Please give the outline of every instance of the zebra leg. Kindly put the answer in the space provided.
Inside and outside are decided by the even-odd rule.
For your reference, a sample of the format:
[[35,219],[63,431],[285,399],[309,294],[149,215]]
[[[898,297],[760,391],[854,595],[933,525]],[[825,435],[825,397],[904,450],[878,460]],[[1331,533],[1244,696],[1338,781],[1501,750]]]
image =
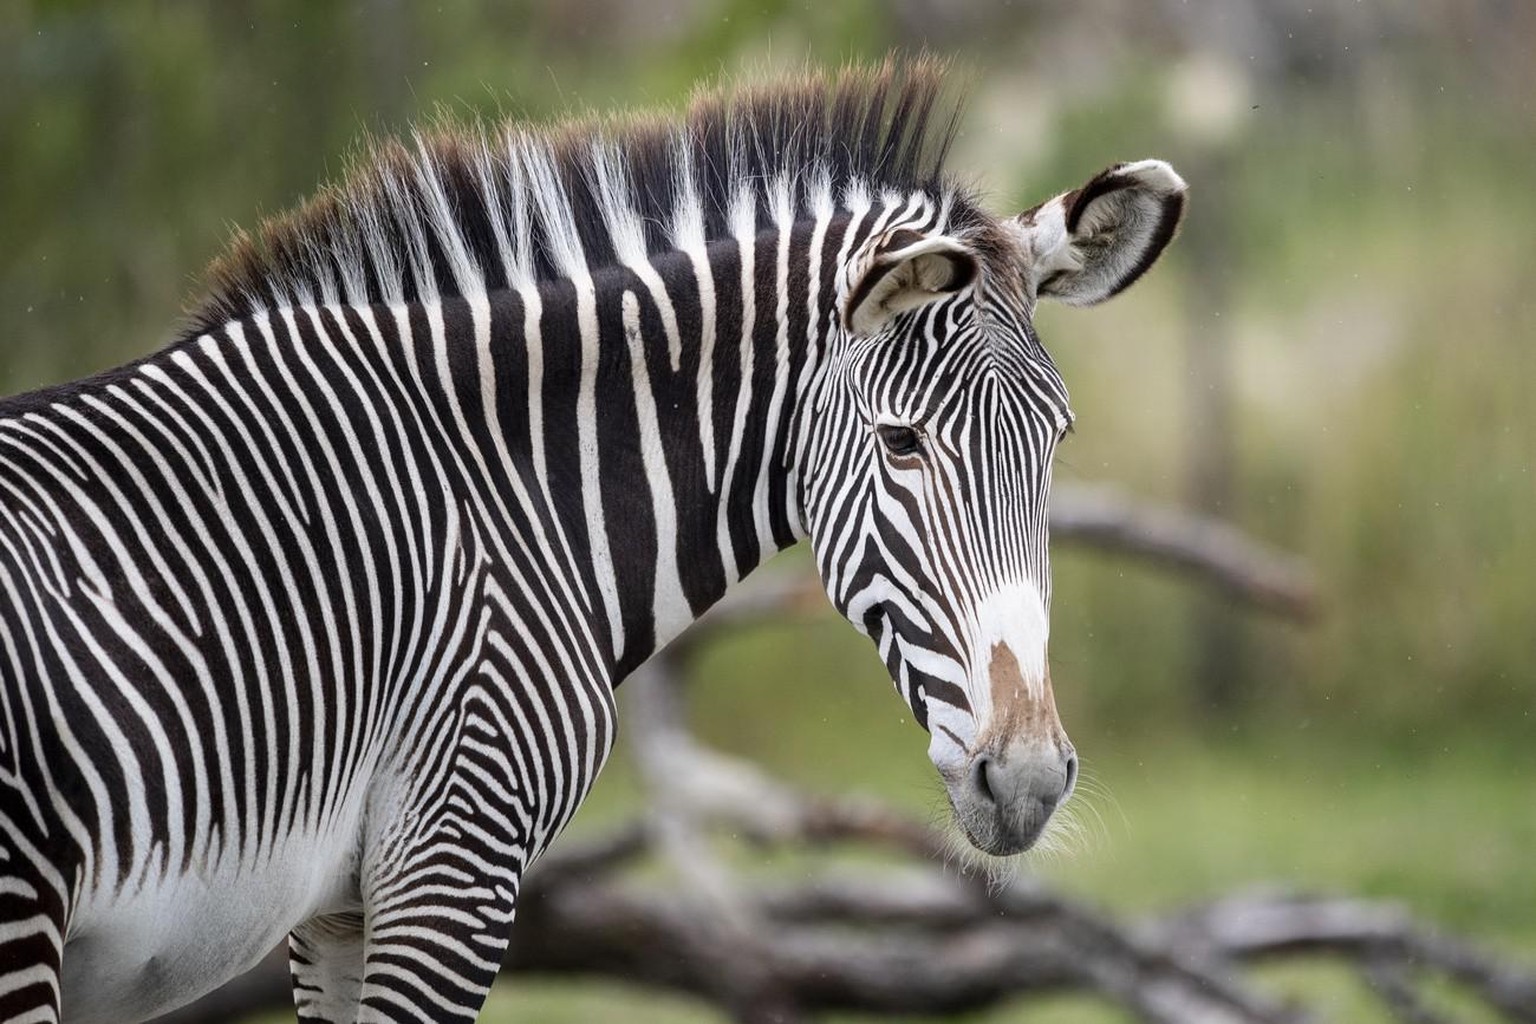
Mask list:
[[369,908],[364,978],[358,1024],[393,1022],[456,1024],[475,1021],[499,968],[507,947],[515,897],[513,889],[459,871],[462,861],[451,870],[431,869],[402,874]]
[[362,915],[336,914],[313,918],[294,929],[289,936],[290,966],[295,1006],[299,1022],[321,1024],[350,1024],[355,1018],[362,988],[364,939]]
[[359,880],[365,920],[364,971],[357,1024],[474,1022],[500,967],[507,946],[524,859],[523,823],[528,819],[513,786],[496,784],[488,768],[505,745],[485,740],[475,716],[467,716],[461,735],[477,739],[438,761],[445,766],[436,773],[418,768],[398,781],[408,792],[382,787],[373,804],[377,816],[387,812],[387,819],[365,842]]
[[56,892],[18,858],[14,845],[0,841],[0,1020],[13,1024],[41,1024],[61,1021],[62,944],[65,926],[63,905]]

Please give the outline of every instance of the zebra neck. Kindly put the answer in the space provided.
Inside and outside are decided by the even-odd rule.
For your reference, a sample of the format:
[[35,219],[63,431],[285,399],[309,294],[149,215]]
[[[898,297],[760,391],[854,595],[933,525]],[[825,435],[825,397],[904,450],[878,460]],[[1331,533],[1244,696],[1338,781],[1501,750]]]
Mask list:
[[491,360],[499,382],[521,398],[499,402],[510,449],[526,451],[536,494],[547,502],[578,567],[590,567],[589,587],[607,624],[618,680],[705,611],[762,561],[804,536],[794,467],[799,406],[815,368],[816,338],[828,328],[821,297],[831,286],[791,252],[808,241],[800,230],[661,255],[642,265],[607,267],[586,277],[491,296]]

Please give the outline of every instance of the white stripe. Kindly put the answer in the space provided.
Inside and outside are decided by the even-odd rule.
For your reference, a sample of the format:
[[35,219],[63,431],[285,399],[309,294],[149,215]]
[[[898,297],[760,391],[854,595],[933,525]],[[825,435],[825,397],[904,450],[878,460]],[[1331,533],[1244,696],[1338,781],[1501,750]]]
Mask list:
[[752,393],[756,353],[754,340],[755,322],[755,243],[756,227],[755,198],[749,191],[741,190],[735,197],[730,214],[731,228],[740,252],[741,321],[738,351],[740,379],[725,465],[722,473],[717,520],[717,540],[728,583],[741,579],[748,567],[743,566],[730,536],[728,510],[732,482],[737,470]]
[[600,329],[597,321],[595,289],[591,278],[583,271],[571,281],[576,290],[578,325],[580,336],[580,377],[576,408],[576,418],[582,499],[592,559],[592,566],[611,632],[613,657],[619,657],[626,645],[617,591],[616,572],[610,548],[602,503],[600,455],[598,445],[596,414],[596,385],[601,363]]
[[622,314],[634,380],[640,449],[655,519],[657,556],[653,600],[656,648],[664,645],[691,622],[695,616],[683,590],[677,557],[676,499],[666,461],[662,431],[648,373],[644,343],[641,336],[639,303],[634,293],[627,289],[622,296]]

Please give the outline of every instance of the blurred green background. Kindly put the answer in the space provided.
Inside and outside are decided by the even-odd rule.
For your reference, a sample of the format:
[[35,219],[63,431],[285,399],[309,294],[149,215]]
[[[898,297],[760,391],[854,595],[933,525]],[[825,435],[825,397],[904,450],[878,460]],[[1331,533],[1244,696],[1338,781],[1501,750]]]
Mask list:
[[[1062,547],[1056,554],[1053,669],[1064,719],[1088,767],[1083,849],[1028,869],[1113,908],[1157,908],[1259,882],[1388,897],[1509,951],[1536,951],[1536,237],[1536,5],[1469,0],[1418,3],[1227,0],[743,2],[739,0],[563,1],[104,3],[11,1],[0,7],[0,391],[14,392],[120,363],[168,339],[202,269],[235,226],[290,206],[336,172],[364,133],[392,131],[444,108],[461,116],[554,116],[570,110],[677,104],[701,77],[880,56],[893,47],[953,54],[972,92],[953,167],[982,185],[998,211],[1020,210],[1117,160],[1155,155],[1171,160],[1193,185],[1185,235],[1146,283],[1100,310],[1042,310],[1038,326],[1071,385],[1080,426],[1059,457],[1058,480],[1111,481],[1141,497],[1210,511],[1309,561],[1321,584],[1323,615],[1308,628],[1256,617],[1188,583],[1109,556]],[[828,618],[754,629],[712,647],[699,662],[694,716],[702,735],[816,790],[870,792],[928,813],[939,799],[924,745],[864,640]],[[525,984],[497,997],[487,1018],[715,1020],[699,1008],[581,985]],[[592,829],[633,807],[637,792],[621,753],[573,829]],[[1373,1020],[1348,981],[1306,970],[1275,973],[1274,984],[1321,992],[1351,1020]],[[1116,1021],[1114,1013],[1072,1000],[1000,1009],[986,1020]]]

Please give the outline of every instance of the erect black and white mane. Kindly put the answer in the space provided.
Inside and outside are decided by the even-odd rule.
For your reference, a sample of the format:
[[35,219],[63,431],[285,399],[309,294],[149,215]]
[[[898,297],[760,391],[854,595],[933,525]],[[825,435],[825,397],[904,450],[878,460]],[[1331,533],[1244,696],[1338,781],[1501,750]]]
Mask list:
[[346,177],[301,207],[240,235],[210,270],[210,292],[193,311],[191,335],[269,308],[312,303],[398,304],[576,277],[602,267],[769,228],[852,197],[924,192],[946,209],[952,231],[982,222],[968,194],[943,173],[944,158],[955,130],[957,107],[941,100],[944,65],[931,59],[805,77],[767,87],[716,88],[696,96],[685,114],[676,118],[628,116],[538,127],[522,123],[448,128],[376,145]]

